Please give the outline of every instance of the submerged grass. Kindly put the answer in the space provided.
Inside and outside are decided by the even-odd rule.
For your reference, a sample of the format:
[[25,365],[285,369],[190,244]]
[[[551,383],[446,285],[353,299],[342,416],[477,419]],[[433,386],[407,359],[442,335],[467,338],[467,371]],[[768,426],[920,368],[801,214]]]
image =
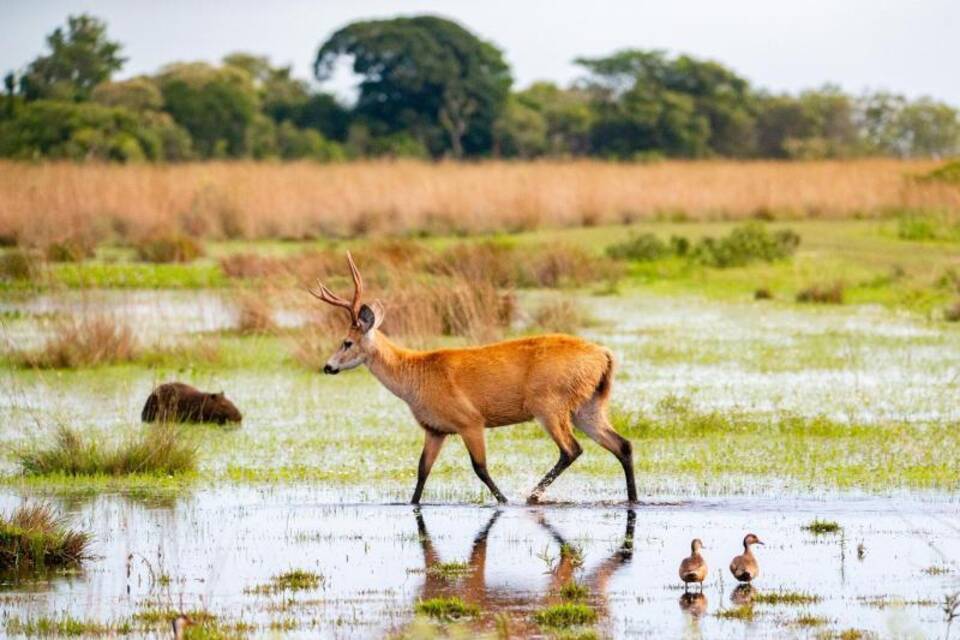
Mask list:
[[132,474],[174,475],[196,471],[197,457],[197,447],[188,440],[184,431],[176,426],[168,423],[157,423],[148,427],[138,436],[112,446],[106,446],[96,439],[82,434],[75,429],[61,424],[56,430],[54,443],[46,447],[41,446],[25,447],[15,453],[18,463],[23,474],[29,476],[63,475],[70,476],[118,476]]
[[833,521],[823,520],[818,518],[801,527],[804,531],[807,531],[815,535],[821,535],[832,534],[840,532],[842,528],[837,522]]
[[78,565],[88,557],[88,549],[91,539],[89,534],[68,528],[62,520],[56,516],[47,504],[23,504],[8,516],[0,515],[0,570],[32,570],[55,567],[69,567]]
[[752,598],[752,602],[756,604],[765,604],[774,606],[783,605],[787,605],[792,606],[816,603],[820,601],[821,597],[815,594],[803,592],[789,591],[776,591],[774,592],[758,592],[753,594]]
[[726,609],[721,609],[714,614],[716,617],[727,620],[753,621],[755,617],[755,612],[752,604],[745,604],[737,607]]
[[284,592],[290,592],[314,590],[323,587],[326,581],[325,577],[321,574],[299,569],[295,569],[276,575],[267,583],[255,586],[246,590],[247,593],[266,595]]

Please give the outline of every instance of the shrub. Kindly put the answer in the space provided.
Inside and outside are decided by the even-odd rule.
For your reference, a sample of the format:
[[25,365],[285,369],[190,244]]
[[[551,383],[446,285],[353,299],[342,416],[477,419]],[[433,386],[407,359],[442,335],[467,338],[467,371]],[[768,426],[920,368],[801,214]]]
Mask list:
[[51,242],[46,247],[45,251],[47,260],[54,262],[81,262],[86,259],[95,257],[96,251],[96,243],[91,239],[78,236],[73,236],[62,240]]
[[622,242],[611,245],[606,248],[606,253],[609,257],[619,260],[652,261],[666,257],[672,253],[673,247],[669,246],[653,233],[644,233],[630,237]]
[[21,449],[15,453],[23,475],[34,476],[61,474],[72,476],[101,475],[115,476],[133,474],[171,475],[195,471],[197,454],[195,446],[186,440],[182,431],[172,424],[162,422],[151,425],[137,436],[112,446],[106,446],[97,438],[85,437],[73,428],[63,425],[59,426],[55,435],[55,442],[47,448],[37,447]]
[[597,620],[597,612],[588,605],[580,603],[564,603],[543,609],[535,614],[535,619],[538,624],[546,627],[563,628],[580,625],[591,624]]
[[39,271],[39,265],[36,256],[27,250],[20,248],[11,249],[0,254],[0,278],[7,280],[23,280],[30,281],[36,278]]
[[944,319],[949,322],[960,322],[960,300],[953,303],[945,309],[944,314]]
[[181,263],[190,262],[204,254],[202,245],[192,238],[182,234],[173,234],[169,235],[157,235],[145,238],[136,244],[135,248],[138,259],[145,262],[158,263]]
[[960,160],[953,160],[933,170],[921,177],[921,181],[937,182],[955,185],[960,185]]
[[767,287],[761,287],[756,289],[754,293],[754,300],[768,300],[773,299],[774,295]]
[[840,282],[836,282],[828,285],[820,284],[815,284],[807,287],[798,292],[796,296],[796,302],[801,303],[830,304],[842,304],[844,300],[844,285]]
[[960,225],[950,219],[946,212],[926,211],[909,211],[899,214],[898,219],[897,234],[900,239],[912,241],[955,240],[960,239]]
[[274,331],[277,327],[269,301],[263,292],[255,292],[251,291],[242,293],[236,297],[235,304],[237,311],[237,329],[244,334],[262,334]]
[[562,299],[543,304],[537,310],[533,318],[532,325],[546,331],[562,333],[574,333],[580,328],[589,324],[591,320],[589,316],[582,308],[572,301],[567,299]]
[[39,350],[15,352],[12,357],[20,366],[49,369],[67,369],[129,362],[136,358],[140,350],[136,337],[130,327],[109,316],[94,316],[57,318],[53,323],[52,334]]
[[55,516],[51,508],[44,504],[24,504],[19,507],[9,516],[0,515],[0,570],[14,570],[37,569],[45,567],[65,567],[78,565],[88,557],[88,549],[91,538],[89,534],[67,528],[62,520]]
[[794,232],[788,229],[771,234],[763,224],[758,222],[752,222],[735,228],[725,237],[718,239],[705,237],[691,249],[691,255],[693,259],[705,265],[719,268],[740,267],[758,261],[772,262],[792,256],[800,242],[800,237]]

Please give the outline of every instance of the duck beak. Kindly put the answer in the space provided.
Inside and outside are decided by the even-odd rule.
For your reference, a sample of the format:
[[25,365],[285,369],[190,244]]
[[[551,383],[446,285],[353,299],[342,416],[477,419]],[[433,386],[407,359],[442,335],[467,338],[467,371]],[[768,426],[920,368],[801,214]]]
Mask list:
[[756,542],[756,544],[764,545],[765,547],[765,543],[762,541],[758,539]]

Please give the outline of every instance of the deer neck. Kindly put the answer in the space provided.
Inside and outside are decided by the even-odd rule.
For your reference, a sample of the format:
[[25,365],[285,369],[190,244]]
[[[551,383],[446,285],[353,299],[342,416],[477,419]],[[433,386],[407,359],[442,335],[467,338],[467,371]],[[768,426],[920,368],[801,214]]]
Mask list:
[[419,372],[412,360],[413,351],[402,347],[393,342],[377,329],[373,338],[373,345],[369,353],[366,363],[368,368],[377,380],[395,395],[409,403],[415,398],[419,384]]

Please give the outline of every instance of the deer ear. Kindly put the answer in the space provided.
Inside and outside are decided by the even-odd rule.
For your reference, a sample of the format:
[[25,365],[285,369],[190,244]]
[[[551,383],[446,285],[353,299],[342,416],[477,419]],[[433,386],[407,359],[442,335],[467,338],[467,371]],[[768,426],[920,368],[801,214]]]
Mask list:
[[366,333],[379,327],[383,320],[385,313],[383,306],[378,299],[369,304],[364,304],[359,311],[359,322],[361,330]]

